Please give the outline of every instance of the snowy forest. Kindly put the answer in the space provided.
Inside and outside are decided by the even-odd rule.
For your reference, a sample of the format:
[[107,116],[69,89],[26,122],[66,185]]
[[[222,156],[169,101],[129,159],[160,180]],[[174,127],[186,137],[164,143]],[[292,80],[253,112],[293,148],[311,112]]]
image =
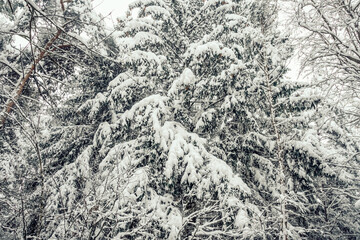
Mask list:
[[[360,0],[136,0],[128,6],[127,14],[117,18],[114,26],[109,26],[105,16],[96,12],[93,0],[0,0],[0,240],[73,239],[103,240],[108,239],[230,240],[235,239],[271,240],[310,239],[317,240],[360,239]],[[300,69],[297,75],[291,67]]]

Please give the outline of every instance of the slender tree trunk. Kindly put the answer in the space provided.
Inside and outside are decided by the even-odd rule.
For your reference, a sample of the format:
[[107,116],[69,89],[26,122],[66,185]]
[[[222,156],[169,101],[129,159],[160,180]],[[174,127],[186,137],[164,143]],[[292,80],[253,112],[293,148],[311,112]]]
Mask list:
[[16,101],[21,95],[28,80],[33,73],[35,69],[37,64],[45,57],[47,52],[56,40],[58,39],[62,32],[59,28],[53,38],[51,38],[40,53],[38,57],[34,60],[34,62],[28,71],[25,76],[19,78],[18,85],[17,89],[15,89],[13,94],[8,100],[4,110],[3,111],[1,118],[1,124],[3,128],[4,126],[8,116],[11,112],[14,106]]
[[[280,202],[280,213],[281,211],[280,219],[281,223],[280,232],[282,240],[288,240],[287,226],[287,222],[286,199],[286,191],[285,172],[284,163],[283,148],[281,143],[281,139],[279,131],[277,127],[275,116],[275,110],[273,102],[273,93],[271,84],[272,80],[271,75],[268,64],[268,60],[266,56],[266,50],[262,49],[259,49],[261,58],[261,62],[259,62],[260,67],[264,74],[266,82],[266,97],[268,101],[270,113],[271,125],[276,138],[276,147],[277,145],[276,153],[277,159],[279,166],[279,171],[280,179],[279,177]],[[268,0],[263,2],[263,10],[264,14],[261,21],[262,27],[262,34],[266,37],[268,29],[273,23],[274,19],[273,14],[277,12],[277,1]],[[275,4],[274,5],[272,10],[271,3]]]

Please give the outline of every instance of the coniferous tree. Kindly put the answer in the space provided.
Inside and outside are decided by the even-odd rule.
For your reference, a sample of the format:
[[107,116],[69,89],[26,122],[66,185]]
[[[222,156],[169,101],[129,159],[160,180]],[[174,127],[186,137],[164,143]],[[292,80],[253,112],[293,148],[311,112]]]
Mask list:
[[[186,60],[182,56],[196,36],[186,25],[191,16],[197,21],[196,11],[187,14],[185,4],[180,1],[165,2],[161,1],[137,1],[131,7],[140,9],[138,18],[124,19],[117,38],[124,72],[108,84],[108,90],[85,102],[84,107],[96,113],[89,116],[99,114],[99,109],[107,109],[104,114],[111,114],[110,118],[99,124],[92,143],[71,166],[83,166],[87,171],[74,170],[72,174],[64,170],[56,174],[57,180],[63,186],[69,186],[69,194],[75,190],[75,183],[80,179],[84,180],[82,190],[78,189],[75,194],[84,200],[87,206],[81,206],[91,214],[82,218],[98,220],[77,222],[76,227],[82,226],[84,230],[80,236],[88,236],[95,232],[104,237],[145,238],[197,238],[211,236],[216,238],[240,236],[241,219],[245,212],[245,202],[250,190],[225,162],[209,152],[207,142],[192,131],[191,121],[192,115],[187,108],[182,107],[181,92],[188,90],[195,79],[193,71],[186,67]],[[68,203],[73,204],[73,199],[68,198]],[[48,205],[57,206],[56,201]],[[62,176],[64,174],[74,177]]]

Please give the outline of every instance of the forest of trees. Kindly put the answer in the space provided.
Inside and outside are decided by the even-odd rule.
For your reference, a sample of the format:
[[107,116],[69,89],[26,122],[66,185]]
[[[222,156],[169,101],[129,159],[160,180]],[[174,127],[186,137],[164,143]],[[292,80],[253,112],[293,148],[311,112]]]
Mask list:
[[[0,240],[23,239],[168,239],[173,240],[190,239],[315,239],[360,239],[360,0],[136,0],[130,5],[126,16],[118,18],[115,28],[108,27],[104,16],[97,14],[91,0],[0,0]],[[289,61],[295,57],[303,74],[298,77],[289,77]],[[281,12],[286,12],[287,18],[281,17]]]

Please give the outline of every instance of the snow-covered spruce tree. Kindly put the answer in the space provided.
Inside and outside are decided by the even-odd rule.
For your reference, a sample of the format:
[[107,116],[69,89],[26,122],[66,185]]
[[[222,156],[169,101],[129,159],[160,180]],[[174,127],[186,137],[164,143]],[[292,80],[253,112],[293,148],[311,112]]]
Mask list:
[[[61,205],[62,210],[48,228],[54,230],[52,237],[83,238],[94,236],[101,238],[155,239],[160,238],[170,239],[205,238],[235,238],[241,236],[244,227],[242,223],[246,213],[245,203],[251,191],[226,163],[209,151],[210,147],[203,138],[192,132],[192,118],[194,114],[183,106],[182,92],[188,90],[196,79],[192,70],[186,67],[184,54],[197,35],[186,26],[189,21],[199,21],[197,14],[201,9],[188,13],[185,3],[179,1],[138,1],[130,7],[140,9],[138,18],[123,19],[118,34],[117,43],[120,49],[119,59],[126,71],[109,83],[107,90],[86,101],[80,110],[88,109],[91,119],[102,119],[93,138],[92,142],[74,162],[67,165],[54,175],[54,181],[47,184],[54,186],[54,191],[48,200],[47,208],[55,210]],[[209,31],[208,26],[204,25],[204,31]],[[102,117],[111,113],[109,118]]]

